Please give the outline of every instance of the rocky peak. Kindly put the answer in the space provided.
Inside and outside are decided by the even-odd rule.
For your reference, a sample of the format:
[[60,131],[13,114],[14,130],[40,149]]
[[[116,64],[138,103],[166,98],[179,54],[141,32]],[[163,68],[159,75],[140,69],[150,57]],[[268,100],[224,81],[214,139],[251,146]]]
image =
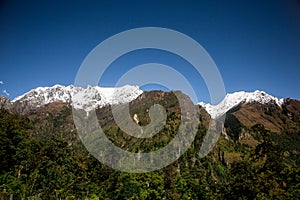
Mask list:
[[8,100],[8,98],[4,96],[0,96],[0,109],[5,109],[10,111],[12,108],[12,104],[10,100],[9,98]]

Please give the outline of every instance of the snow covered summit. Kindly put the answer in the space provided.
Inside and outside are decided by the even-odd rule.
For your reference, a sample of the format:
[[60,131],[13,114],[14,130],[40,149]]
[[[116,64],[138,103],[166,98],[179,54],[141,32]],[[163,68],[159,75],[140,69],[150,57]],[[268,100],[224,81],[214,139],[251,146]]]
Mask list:
[[61,102],[68,103],[72,104],[74,108],[79,109],[83,109],[87,111],[93,110],[98,107],[102,107],[109,104],[111,105],[113,104],[126,103],[132,101],[144,92],[137,86],[126,85],[122,87],[111,88],[105,87],[93,86],[89,86],[86,88],[78,87],[71,85],[69,86],[55,85],[51,87],[39,87],[28,92],[16,98],[11,102],[32,107],[40,107],[47,104],[55,102]]
[[[28,92],[20,96],[15,98],[12,102],[16,107],[24,109],[27,108],[35,108],[43,106],[50,103],[57,102],[70,103],[75,109],[82,109],[88,112],[98,107],[102,107],[106,105],[112,105],[130,102],[138,97],[138,96],[144,92],[137,86],[126,85],[122,87],[108,88],[110,87],[89,86],[86,88],[78,87],[71,85],[69,86],[55,85],[51,87],[39,87]],[[227,111],[241,103],[257,102],[263,104],[273,103],[280,107],[283,103],[285,99],[279,99],[262,91],[257,90],[253,92],[247,92],[243,91],[227,94],[223,100],[217,105],[212,105],[208,103],[200,102],[198,104],[205,108],[212,118],[216,118],[226,113]]]
[[225,97],[219,104],[215,105],[210,105],[212,104],[202,102],[198,103],[200,105],[205,108],[207,112],[211,115],[212,118],[216,118],[226,113],[227,111],[241,103],[245,103],[256,102],[263,104],[273,103],[278,105],[279,106],[283,105],[284,99],[279,99],[263,91],[255,90],[257,91],[251,92],[240,91],[231,94],[227,94]]

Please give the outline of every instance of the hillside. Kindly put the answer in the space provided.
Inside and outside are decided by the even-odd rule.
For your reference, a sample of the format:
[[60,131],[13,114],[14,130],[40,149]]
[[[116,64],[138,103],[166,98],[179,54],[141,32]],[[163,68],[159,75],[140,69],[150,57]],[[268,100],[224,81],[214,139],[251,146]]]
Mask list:
[[[300,192],[299,182],[300,146],[299,118],[300,114],[299,101],[292,99],[261,101],[239,99],[222,113],[227,113],[224,130],[215,147],[206,157],[200,158],[199,153],[210,119],[210,115],[203,106],[198,105],[198,113],[200,122],[197,134],[191,146],[179,159],[168,166],[153,172],[137,174],[127,173],[114,170],[102,164],[91,155],[82,144],[77,134],[72,115],[72,102],[67,98],[57,101],[46,101],[45,93],[37,93],[33,90],[29,95],[25,95],[11,102],[2,96],[0,100],[0,153],[2,160],[0,164],[0,198],[7,199],[11,197],[15,199],[27,198],[38,199],[277,199],[298,199]],[[131,117],[136,119],[138,124],[144,126],[150,123],[149,108],[156,103],[162,105],[166,110],[167,118],[166,123],[156,135],[150,138],[135,138],[123,131],[116,125],[111,112],[111,104],[98,104],[96,111],[98,121],[109,139],[117,146],[127,151],[134,152],[146,152],[155,151],[167,145],[176,135],[181,119],[181,113],[177,98],[173,93],[160,91],[142,92],[136,90],[139,95],[131,96],[129,102],[130,113]],[[37,100],[33,103],[29,99],[42,95],[37,107]],[[183,94],[185,101],[190,101],[188,97]],[[103,99],[101,95],[96,98]]]

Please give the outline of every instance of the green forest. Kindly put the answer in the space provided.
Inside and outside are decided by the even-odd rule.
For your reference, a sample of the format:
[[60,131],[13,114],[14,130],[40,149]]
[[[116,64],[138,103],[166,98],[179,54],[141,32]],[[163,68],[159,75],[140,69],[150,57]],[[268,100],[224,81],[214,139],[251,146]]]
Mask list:
[[[199,158],[199,150],[206,132],[205,126],[201,122],[194,142],[179,160],[164,168],[153,172],[135,174],[122,172],[112,169],[102,164],[85,149],[75,131],[63,131],[57,128],[66,123],[64,119],[70,115],[71,109],[65,108],[57,115],[48,115],[47,120],[47,126],[40,123],[46,119],[36,120],[28,117],[10,113],[4,109],[0,109],[0,199],[121,199],[255,199],[300,199],[300,160],[298,152],[300,151],[300,133],[288,133],[276,134],[269,131],[260,123],[246,130],[251,136],[244,140],[237,140],[235,136],[236,132],[229,133],[230,139],[221,136],[213,150],[204,158]],[[177,113],[171,110],[168,114],[168,120],[166,125],[160,133],[162,137],[155,137],[151,144],[155,148],[161,148],[169,142],[168,136],[172,137],[176,132],[176,127],[180,118]],[[107,122],[104,126],[108,136],[118,145],[128,141],[132,151],[137,151],[140,142],[132,140],[118,129],[114,123]],[[147,123],[147,118],[140,115],[141,124]],[[108,117],[99,116],[99,121]],[[118,135],[115,139],[113,135]]]

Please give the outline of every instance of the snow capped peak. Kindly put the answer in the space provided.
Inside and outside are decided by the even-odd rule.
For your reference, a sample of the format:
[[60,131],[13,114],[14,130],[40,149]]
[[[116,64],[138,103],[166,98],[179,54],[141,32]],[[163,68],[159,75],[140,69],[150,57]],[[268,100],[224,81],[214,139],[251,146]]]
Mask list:
[[[137,98],[137,97],[144,92],[137,86],[127,85],[120,87],[110,87],[88,86],[86,88],[78,87],[73,85],[65,86],[57,84],[51,87],[39,87],[28,92],[16,98],[11,102],[21,108],[30,107],[39,107],[54,102],[59,102],[70,103],[75,109],[82,109],[88,112],[98,107],[102,107],[106,105],[112,105],[124,103],[127,103]],[[241,91],[228,94],[225,97],[218,105],[212,105],[208,103],[200,102],[198,104],[205,108],[212,118],[216,118],[226,113],[227,111],[241,103],[257,102],[263,104],[267,104],[271,103],[280,106],[284,103],[284,99],[279,99],[263,91],[257,90],[253,92],[249,92]]]
[[253,92],[249,92],[241,91],[229,94],[227,94],[223,100],[220,103],[216,105],[212,105],[208,103],[201,102],[198,104],[205,108],[207,112],[211,115],[212,118],[216,118],[226,113],[227,111],[241,103],[245,103],[256,102],[263,104],[274,103],[281,107],[282,103],[283,105],[284,99],[279,99],[263,91],[261,91],[257,90]]
[[83,109],[86,111],[90,111],[96,108],[97,107],[101,107],[108,104],[112,105],[130,102],[131,101],[137,98],[139,95],[143,93],[144,92],[138,88],[140,87],[136,86],[126,85],[122,87],[110,88],[105,88],[97,86],[91,87],[93,86],[88,86],[87,89],[81,91],[74,95],[72,100],[73,107],[77,109]]
[[25,102],[30,102],[30,104],[35,105],[38,107],[49,103],[56,102],[65,102],[70,103],[71,101],[71,97],[76,93],[82,90],[83,90],[83,88],[71,86],[67,86],[58,85],[58,84],[51,87],[40,87],[33,89],[26,93],[20,96],[15,98],[12,102],[22,102],[27,101]]
[[22,104],[27,106],[38,107],[54,102],[59,102],[70,103],[77,109],[83,109],[87,111],[93,110],[98,107],[102,107],[109,104],[116,104],[129,102],[133,100],[144,92],[137,86],[126,85],[122,87],[111,88],[107,87],[91,86],[86,87],[88,88],[77,87],[72,85],[66,86],[58,85],[58,84],[51,87],[39,87],[35,89],[31,90],[23,95],[15,98],[12,102],[15,103]]

